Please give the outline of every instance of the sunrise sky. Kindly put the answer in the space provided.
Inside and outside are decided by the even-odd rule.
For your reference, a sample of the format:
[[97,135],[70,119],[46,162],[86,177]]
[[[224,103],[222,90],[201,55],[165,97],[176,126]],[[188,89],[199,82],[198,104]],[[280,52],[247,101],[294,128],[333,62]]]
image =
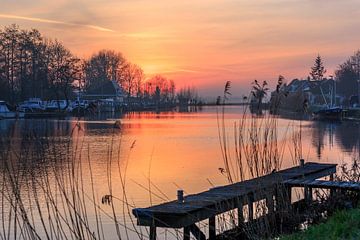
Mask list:
[[278,74],[284,75],[287,80],[306,77],[317,53],[322,56],[330,76],[336,67],[359,48],[360,38],[360,1],[356,0],[251,0],[247,1],[221,0],[194,0],[190,1],[148,0],[59,0],[55,1],[43,0],[0,0],[0,27],[15,23],[22,28],[38,28],[46,37],[59,39],[71,50],[80,57],[85,58],[101,49],[111,49],[122,52],[129,60],[140,65],[148,76],[158,73],[173,79],[178,86],[195,86],[203,96],[220,95],[225,81],[232,80],[232,93],[239,96],[249,91],[251,80],[268,80],[274,87]]

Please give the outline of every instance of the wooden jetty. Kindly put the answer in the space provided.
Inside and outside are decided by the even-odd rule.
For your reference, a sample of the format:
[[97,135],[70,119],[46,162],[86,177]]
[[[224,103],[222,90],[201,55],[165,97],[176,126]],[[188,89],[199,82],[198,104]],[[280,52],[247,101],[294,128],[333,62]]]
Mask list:
[[[243,207],[248,205],[248,217],[247,221],[250,222],[254,220],[254,202],[265,200],[269,212],[274,212],[280,210],[285,207],[280,205],[280,198],[285,199],[291,206],[291,191],[292,187],[300,187],[304,188],[305,198],[311,198],[313,188],[318,188],[337,189],[342,188],[348,190],[360,190],[360,183],[332,182],[334,173],[336,173],[336,164],[313,163],[309,162],[305,164],[302,159],[299,166],[286,169],[257,178],[224,186],[216,187],[204,192],[183,197],[182,191],[178,191],[178,198],[177,200],[146,208],[139,208],[133,209],[133,213],[137,220],[137,225],[150,227],[150,240],[156,240],[156,227],[173,228],[183,228],[184,234],[182,239],[186,240],[190,239],[190,232],[196,239],[205,240],[206,236],[198,227],[195,223],[208,219],[209,225],[209,230],[208,235],[210,240],[216,239],[216,223],[215,219],[216,215],[224,213],[228,211],[237,209],[238,213],[238,223],[244,223]],[[320,180],[316,179],[329,177],[330,181]]]

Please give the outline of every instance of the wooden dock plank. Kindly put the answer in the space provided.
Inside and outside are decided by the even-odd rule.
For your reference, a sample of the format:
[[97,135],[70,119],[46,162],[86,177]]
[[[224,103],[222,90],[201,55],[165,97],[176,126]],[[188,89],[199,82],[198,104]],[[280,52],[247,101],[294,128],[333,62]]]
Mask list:
[[333,189],[340,189],[356,191],[360,191],[360,183],[356,182],[335,181],[315,180],[305,180],[305,181],[301,179],[293,179],[285,181],[285,184],[294,187],[310,187],[314,188]]

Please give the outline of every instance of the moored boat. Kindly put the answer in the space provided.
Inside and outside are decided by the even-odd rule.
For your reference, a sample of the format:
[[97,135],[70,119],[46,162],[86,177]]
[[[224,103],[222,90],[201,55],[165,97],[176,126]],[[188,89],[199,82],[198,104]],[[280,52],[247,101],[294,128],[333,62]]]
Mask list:
[[340,107],[332,107],[324,109],[323,109],[313,112],[314,116],[315,119],[320,120],[342,120],[343,116],[343,109]]
[[53,100],[46,106],[45,111],[49,112],[62,111],[66,112],[67,111],[71,112],[72,111],[72,107],[70,101],[62,100]]
[[26,112],[41,112],[45,110],[45,107],[41,99],[37,98],[30,98],[29,100],[25,101],[19,106],[21,110],[25,111]]
[[25,114],[24,112],[20,111],[13,111],[9,110],[9,108],[5,101],[0,101],[0,119],[8,119],[23,118]]

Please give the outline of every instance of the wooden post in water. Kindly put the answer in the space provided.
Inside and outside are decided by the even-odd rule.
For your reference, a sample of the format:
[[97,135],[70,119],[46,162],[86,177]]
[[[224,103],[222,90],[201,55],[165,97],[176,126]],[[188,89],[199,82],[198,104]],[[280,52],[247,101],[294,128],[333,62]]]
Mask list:
[[243,199],[239,197],[238,199],[237,197],[237,203],[238,219],[238,227],[241,227],[241,225],[244,221],[243,208]]
[[290,186],[287,187],[287,192],[288,202],[289,206],[291,206],[292,200],[292,187]]
[[312,192],[313,188],[311,187],[309,187],[308,190],[308,201],[310,204],[313,200],[313,190]]
[[210,217],[209,220],[209,240],[216,240],[216,217],[214,216],[212,217]]
[[[330,196],[331,198],[334,197],[334,193],[335,193],[334,189],[330,189]],[[334,174],[331,174],[330,177],[330,181],[334,181]]]
[[153,226],[150,226],[150,240],[156,240],[156,228],[153,224]]
[[184,192],[183,190],[177,190],[177,199],[178,203],[183,203],[184,201],[184,194],[183,196]]
[[254,210],[253,206],[254,198],[253,193],[249,193],[248,196],[248,216],[249,214],[248,218],[249,222],[253,220],[254,218]]
[[188,226],[186,227],[184,227],[183,240],[190,240],[190,227]]
[[300,167],[304,167],[305,161],[304,159],[300,159]]
[[269,191],[269,195],[266,198],[266,203],[269,214],[272,214],[274,211],[275,206],[274,203],[274,191],[270,190],[272,191]]
[[[304,187],[304,198],[307,203],[311,202],[312,196],[312,189],[307,188],[309,187]],[[304,167],[305,163],[305,160],[304,159],[300,159],[300,167]]]
[[308,199],[309,199],[308,195],[309,195],[308,187],[304,187],[303,190],[304,188],[304,199],[306,203],[308,203]]

